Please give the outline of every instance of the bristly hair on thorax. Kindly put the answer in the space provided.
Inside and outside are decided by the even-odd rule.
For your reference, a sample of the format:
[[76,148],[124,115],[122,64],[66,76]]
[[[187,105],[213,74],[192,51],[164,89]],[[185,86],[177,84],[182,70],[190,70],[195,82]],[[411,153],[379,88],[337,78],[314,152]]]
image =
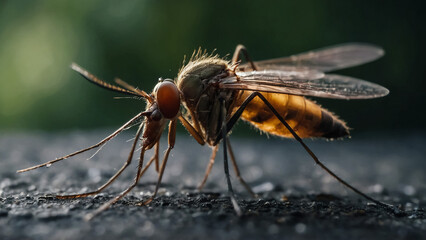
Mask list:
[[188,62],[186,64],[186,54],[182,63],[182,67],[179,69],[178,76],[180,76],[185,73],[188,69],[191,69],[196,66],[199,65],[211,63],[219,63],[223,64],[224,63],[228,65],[230,64],[230,61],[229,61],[225,59],[228,55],[228,54],[223,58],[220,57],[219,54],[215,53],[216,49],[215,49],[210,53],[208,53],[206,49],[203,50],[200,46],[199,48],[194,50]]

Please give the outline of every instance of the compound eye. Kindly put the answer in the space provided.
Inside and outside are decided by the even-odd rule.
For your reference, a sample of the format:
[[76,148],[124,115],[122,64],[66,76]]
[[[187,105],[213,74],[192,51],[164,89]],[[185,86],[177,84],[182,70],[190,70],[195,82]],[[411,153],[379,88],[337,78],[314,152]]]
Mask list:
[[171,81],[164,81],[159,83],[158,83],[156,87],[157,88],[156,95],[157,103],[160,111],[165,118],[172,119],[178,114],[180,107],[180,97],[179,92],[175,84]]

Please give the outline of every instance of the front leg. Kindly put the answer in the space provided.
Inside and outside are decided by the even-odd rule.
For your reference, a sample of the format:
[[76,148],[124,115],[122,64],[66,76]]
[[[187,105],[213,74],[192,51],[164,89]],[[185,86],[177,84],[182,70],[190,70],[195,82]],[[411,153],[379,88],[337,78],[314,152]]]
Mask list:
[[170,151],[174,148],[175,143],[176,131],[177,120],[175,119],[170,122],[169,126],[168,139],[168,147],[164,155],[159,174],[155,190],[153,195],[147,200],[139,204],[138,205],[142,206],[150,203],[156,196],[158,192],[159,187],[161,183],[164,172],[166,166]]
[[160,139],[158,139],[157,143],[155,145],[154,155],[152,156],[151,160],[154,160],[155,162],[155,169],[158,174],[159,170],[159,149]]

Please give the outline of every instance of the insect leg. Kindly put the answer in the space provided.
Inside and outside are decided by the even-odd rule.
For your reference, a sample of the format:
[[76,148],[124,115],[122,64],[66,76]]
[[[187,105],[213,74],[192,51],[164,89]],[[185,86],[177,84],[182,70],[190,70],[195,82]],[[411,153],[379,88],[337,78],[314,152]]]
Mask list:
[[[254,97],[259,97],[268,107],[280,121],[290,132],[293,136],[302,146],[319,166],[341,183],[356,193],[368,200],[373,202],[378,205],[384,208],[393,212],[395,211],[394,206],[378,201],[367,195],[362,192],[345,181],[339,177],[324,165],[311,150],[295,132],[283,118],[269,102],[260,92],[253,92],[250,96],[246,98],[246,99],[240,107],[229,120],[226,126],[226,129],[232,129],[233,125],[234,125],[241,115],[245,108]],[[221,141],[219,135],[215,142]]]
[[[227,134],[228,132],[226,127],[222,127],[222,131],[219,135],[223,135],[223,143],[224,163],[224,170],[227,182],[228,188],[228,190],[233,207],[238,216],[242,216],[242,211],[236,200],[232,185],[230,178],[228,163],[227,148]],[[226,126],[226,114],[225,101],[226,100],[222,99],[220,100],[221,104],[221,110],[222,108],[221,114],[222,122],[222,126]]]
[[253,70],[257,70],[257,69],[254,63],[251,59],[245,46],[241,44],[239,44],[236,48],[234,52],[233,57],[231,62],[232,64],[236,64],[240,59],[240,54],[242,53],[244,56],[247,62],[249,62]]
[[155,168],[156,172],[159,172],[159,144],[160,142],[159,139],[155,145],[154,155],[151,159],[150,161],[153,160],[155,160]]
[[103,211],[107,209],[123,197],[134,188],[137,184],[141,176],[144,154],[146,150],[144,146],[141,150],[138,167],[136,176],[132,185],[131,185],[125,190],[117,196],[104,204],[93,212],[86,215],[84,218],[87,221],[91,220],[94,217]]
[[209,163],[206,170],[205,175],[202,181],[198,187],[198,189],[200,192],[203,188],[212,169],[213,163],[214,165],[216,155],[219,148],[219,145],[216,145],[212,150],[212,152]]
[[129,166],[132,160],[135,149],[143,128],[143,124],[140,124],[140,126],[137,132],[130,152],[126,162],[124,164],[108,181],[96,190],[95,191],[78,194],[66,195],[57,195],[56,198],[63,199],[68,199],[85,197],[97,194],[103,190],[107,187],[114,181],[115,181],[118,176]]
[[138,114],[118,129],[107,137],[102,140],[98,143],[94,145],[84,149],[75,152],[70,154],[53,160],[42,164],[37,165],[24,169],[19,170],[16,172],[20,173],[36,169],[41,167],[48,166],[59,161],[66,159],[79,154],[101,146],[107,142],[112,139],[120,133],[125,130],[142,117],[144,113],[143,112]]
[[150,160],[142,170],[140,170],[140,166],[142,166],[145,149],[143,148],[141,151],[140,157],[140,161],[138,167],[137,176],[135,177],[135,181],[133,185],[132,185],[118,196],[115,198],[106,203],[92,213],[88,214],[85,216],[85,220],[88,221],[101,212],[105,210],[124,196],[134,188],[137,184],[137,183],[146,171],[151,165],[154,161],[154,158],[151,158]]
[[171,121],[169,125],[168,140],[168,147],[164,155],[159,175],[154,194],[147,200],[138,205],[142,206],[148,204],[156,197],[159,187],[161,183],[164,172],[169,155],[170,152],[173,148],[175,144],[177,119]]
[[253,198],[257,198],[258,197],[257,194],[254,193],[250,187],[245,181],[242,177],[239,170],[238,166],[236,162],[234,153],[233,153],[229,139],[228,137],[227,139],[228,149],[235,172],[235,173],[237,177],[241,183],[252,196]]
[[182,124],[185,128],[191,135],[200,145],[204,145],[205,143],[204,139],[202,137],[199,132],[181,115],[179,115],[178,118]]

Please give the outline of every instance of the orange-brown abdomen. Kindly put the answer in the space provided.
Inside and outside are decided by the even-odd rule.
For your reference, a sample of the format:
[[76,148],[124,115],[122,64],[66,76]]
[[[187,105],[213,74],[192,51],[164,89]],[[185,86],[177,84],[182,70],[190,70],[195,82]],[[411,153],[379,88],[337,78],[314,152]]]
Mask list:
[[[349,135],[349,130],[345,123],[332,114],[315,103],[301,96],[262,92],[262,94],[301,138],[315,137],[334,138],[344,137]],[[247,106],[242,114],[242,118],[261,130],[279,136],[291,138],[292,136],[288,130],[264,103],[260,98],[255,97]],[[243,91],[236,101],[236,107],[239,107],[243,102],[252,92],[250,91]]]

